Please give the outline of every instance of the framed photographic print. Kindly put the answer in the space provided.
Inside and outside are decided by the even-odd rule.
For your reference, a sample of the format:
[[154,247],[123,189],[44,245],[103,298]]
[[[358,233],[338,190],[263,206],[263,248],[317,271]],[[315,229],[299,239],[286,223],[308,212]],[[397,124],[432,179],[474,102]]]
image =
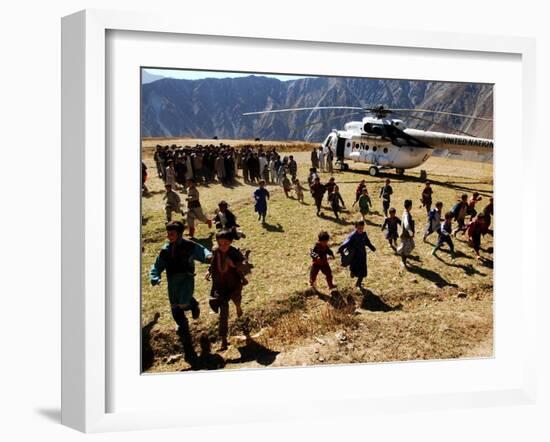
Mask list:
[[[505,215],[508,204],[535,205],[509,177],[523,174],[522,158],[533,152],[531,122],[520,111],[534,101],[534,45],[529,39],[414,32],[378,33],[373,29],[341,25],[337,33],[314,27],[272,29],[253,24],[244,28],[213,20],[183,26],[171,18],[88,10],[63,18],[63,368],[62,423],[86,432],[310,417],[392,411],[531,403],[535,386],[533,352],[535,279],[526,259],[533,244],[524,240],[514,254],[507,252],[518,239],[501,234],[518,222]],[[224,411],[235,405],[246,412],[235,416]]]

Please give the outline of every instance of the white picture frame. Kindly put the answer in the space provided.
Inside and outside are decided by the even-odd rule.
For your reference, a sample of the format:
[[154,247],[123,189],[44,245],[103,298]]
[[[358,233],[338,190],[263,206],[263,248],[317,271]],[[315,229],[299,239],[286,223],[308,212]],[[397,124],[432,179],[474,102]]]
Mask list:
[[[225,37],[272,41],[282,45],[304,42],[387,48],[424,49],[432,51],[483,54],[510,54],[521,58],[521,103],[523,108],[535,107],[535,44],[533,39],[503,36],[499,37],[414,31],[382,32],[372,28],[337,25],[328,29],[316,25],[298,27],[249,22],[244,26],[216,19],[188,21],[184,24],[176,17],[94,10],[86,10],[63,18],[62,25],[62,339],[62,423],[83,432],[92,432],[194,425],[207,425],[210,420],[199,405],[195,414],[182,410],[168,413],[164,410],[109,411],[109,393],[113,387],[108,372],[112,355],[108,337],[111,318],[108,299],[111,231],[108,227],[111,221],[109,186],[109,158],[106,123],[109,117],[108,100],[109,87],[106,75],[109,54],[106,37],[109,32],[137,32],[167,35]],[[339,413],[368,413],[375,410],[391,412],[411,410],[534,403],[536,394],[535,339],[526,340],[524,352],[519,356],[522,367],[522,380],[486,390],[479,388],[458,393],[445,392],[444,386],[425,394],[400,394],[396,391],[375,399],[366,396],[342,397],[338,400]],[[334,414],[334,410],[321,407],[336,398],[312,398],[307,408],[289,403],[285,409],[276,406],[250,409],[243,419],[253,422],[269,419],[304,418]],[[521,292],[523,336],[535,336],[536,277],[534,269],[525,264],[533,246],[526,242],[521,249],[522,264]],[[533,120],[516,111],[516,117],[521,114],[521,156],[535,155]],[[265,376],[276,377],[272,370],[247,374],[252,382],[265,382]],[[526,195],[522,204],[533,207],[536,195]],[[224,377],[208,378],[215,385],[223,385]],[[279,370],[287,378],[293,376],[293,370]],[[410,364],[416,370],[426,370],[417,364]],[[342,368],[327,367],[325,373]],[[236,380],[240,374],[226,374]],[[390,365],[379,365],[381,371]]]

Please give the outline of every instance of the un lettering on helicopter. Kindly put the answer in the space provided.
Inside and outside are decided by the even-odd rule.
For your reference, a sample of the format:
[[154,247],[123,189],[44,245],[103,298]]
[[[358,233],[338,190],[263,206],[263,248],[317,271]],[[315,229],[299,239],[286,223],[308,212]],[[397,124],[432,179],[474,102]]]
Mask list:
[[[307,110],[344,109],[371,114],[373,116],[366,116],[360,121],[352,121],[345,124],[343,130],[333,129],[322,143],[323,152],[327,153],[331,150],[342,170],[349,170],[349,164],[346,160],[370,164],[369,174],[374,176],[384,169],[395,169],[398,174],[403,174],[405,170],[417,167],[426,162],[436,149],[443,149],[453,153],[460,152],[474,152],[493,155],[493,140],[477,137],[456,129],[450,129],[451,132],[459,132],[459,134],[408,128],[402,119],[386,118],[390,113],[404,113],[409,118],[416,119],[444,127],[445,125],[413,115],[416,113],[430,113],[448,115],[477,120],[493,121],[489,118],[422,109],[390,109],[379,106],[375,108],[366,108],[339,106],[324,107],[285,109],[247,113],[243,115],[253,115],[266,113],[289,112]],[[307,125],[318,124],[328,120],[321,120]]]

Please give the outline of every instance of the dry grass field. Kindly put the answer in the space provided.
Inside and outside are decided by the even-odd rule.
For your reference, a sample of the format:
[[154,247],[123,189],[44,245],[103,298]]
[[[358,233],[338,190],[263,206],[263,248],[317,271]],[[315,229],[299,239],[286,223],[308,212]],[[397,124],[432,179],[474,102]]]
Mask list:
[[[210,215],[222,199],[228,201],[247,237],[237,242],[235,246],[251,250],[250,262],[255,266],[248,278],[250,283],[243,290],[244,317],[237,321],[233,305],[230,311],[230,348],[220,353],[202,352],[198,365],[191,366],[184,359],[171,314],[165,284],[153,288],[148,281],[149,270],[165,240],[163,184],[156,176],[152,155],[155,144],[195,144],[198,140],[149,140],[143,142],[143,158],[150,172],[147,184],[151,194],[143,198],[142,317],[143,371],[148,372],[186,371],[196,369],[241,368],[478,357],[490,357],[493,352],[493,237],[488,235],[482,239],[482,261],[477,261],[464,236],[454,240],[458,258],[453,263],[445,248],[435,257],[429,255],[437,235],[430,236],[428,245],[421,242],[426,216],[418,201],[423,186],[419,170],[408,171],[402,178],[389,173],[394,191],[392,203],[401,217],[403,200],[409,198],[414,201],[413,216],[417,225],[416,245],[409,270],[400,269],[398,257],[388,245],[380,228],[383,218],[378,192],[386,176],[369,177],[365,165],[351,163],[352,171],[333,173],[348,209],[337,222],[326,202],[322,217],[316,217],[312,196],[306,191],[304,205],[292,198],[287,199],[279,186],[267,186],[272,195],[268,206],[267,225],[261,226],[254,211],[252,195],[255,187],[239,181],[232,187],[225,187],[218,183],[199,187],[203,207]],[[365,178],[375,211],[368,216],[366,230],[377,251],[368,253],[369,276],[365,279],[366,294],[355,288],[347,270],[341,267],[338,259],[330,262],[340,297],[330,296],[324,277],[318,277],[318,294],[308,286],[310,260],[308,252],[321,229],[331,233],[331,245],[333,252],[353,228],[352,223],[359,213],[352,207],[356,185]],[[478,204],[481,209],[493,193],[492,165],[441,158],[432,158],[421,169],[426,170],[434,190],[433,200],[444,202],[444,211],[449,210],[461,193],[480,192],[484,199]],[[208,337],[216,349],[218,316],[208,306],[209,283],[203,278],[207,265],[197,264],[195,296],[202,307],[199,320],[189,319],[197,353],[201,354],[199,336]],[[298,162],[299,179],[304,183],[309,169],[309,146],[294,149],[287,143]],[[215,230],[199,223],[196,234],[197,241],[211,248],[215,242]],[[247,144],[243,141],[203,140],[207,143]],[[248,339],[242,334],[245,327],[251,331]],[[322,181],[328,181],[329,173],[322,173]]]

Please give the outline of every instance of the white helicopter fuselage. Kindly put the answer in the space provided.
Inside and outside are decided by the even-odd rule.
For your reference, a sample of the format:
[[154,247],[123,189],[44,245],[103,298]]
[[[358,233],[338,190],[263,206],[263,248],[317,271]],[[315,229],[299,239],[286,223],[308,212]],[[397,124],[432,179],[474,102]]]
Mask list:
[[333,130],[327,137],[323,143],[323,151],[328,152],[329,146],[339,161],[348,160],[370,164],[378,168],[394,168],[401,171],[419,166],[428,160],[435,148],[471,151],[487,153],[493,151],[493,141],[479,138],[406,128],[402,120],[382,119],[366,117],[361,121],[348,122],[343,130]]

